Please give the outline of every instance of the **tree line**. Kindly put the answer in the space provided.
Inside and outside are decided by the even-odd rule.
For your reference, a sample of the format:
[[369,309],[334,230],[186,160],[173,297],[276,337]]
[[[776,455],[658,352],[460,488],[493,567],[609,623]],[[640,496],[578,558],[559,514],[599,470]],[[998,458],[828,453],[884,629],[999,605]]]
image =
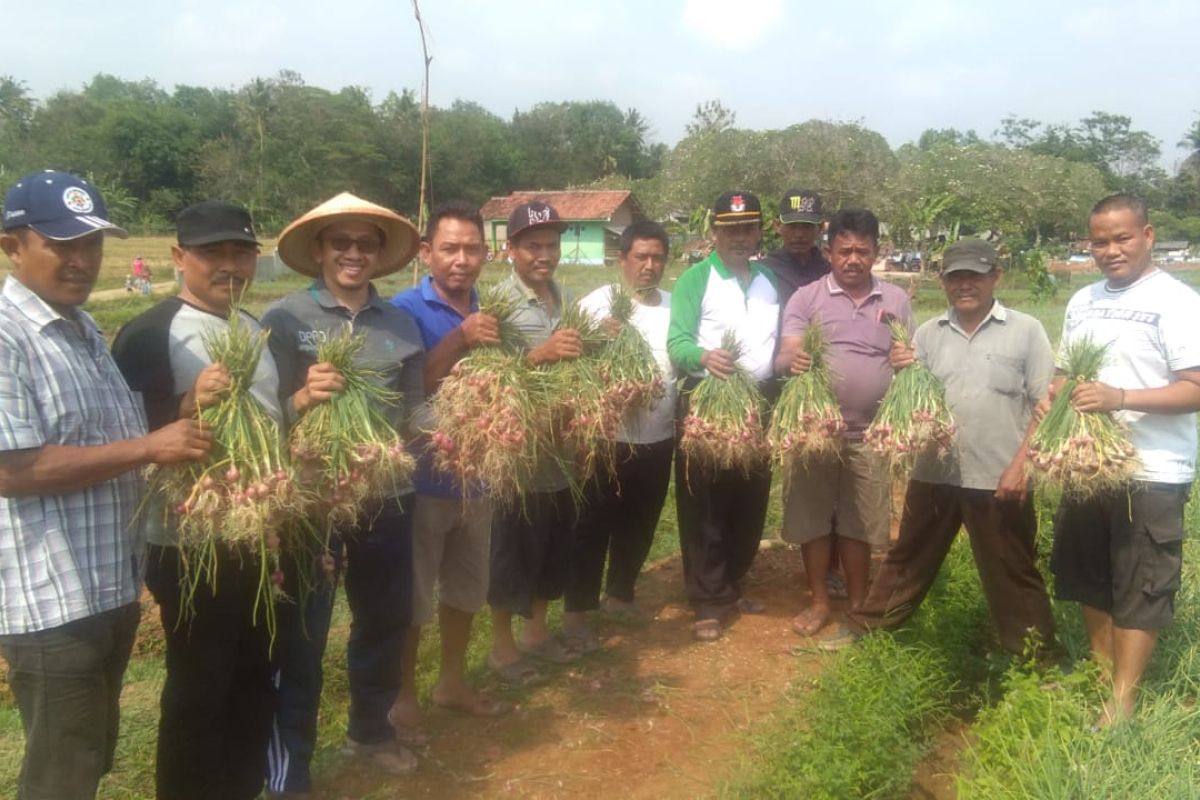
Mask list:
[[[1162,236],[1200,241],[1200,115],[1179,143],[1192,151],[1173,175],[1159,167],[1162,143],[1121,115],[1098,111],[1075,123],[1049,123],[1009,116],[990,137],[953,129],[933,129],[893,150],[881,135],[859,124],[811,120],[773,131],[738,128],[736,115],[717,100],[699,104],[683,139],[673,147],[651,141],[652,129],[642,113],[600,100],[538,103],[505,119],[472,102],[458,100],[430,110],[430,202],[456,198],[477,202],[516,189],[633,188],[647,213],[698,233],[705,205],[730,186],[753,189],[769,204],[794,184],[821,190],[829,208],[858,204],[876,209],[901,247],[948,229],[964,233],[990,231],[1031,244],[1078,236],[1089,204],[1110,191],[1133,190],[1148,198]],[[129,81],[101,73],[85,85],[38,100],[13,76],[0,76],[0,178],[5,184],[34,168],[51,167],[87,174],[106,193],[113,216],[139,232],[166,232],[180,207],[203,197],[222,197],[250,207],[264,232],[271,232],[335,192],[348,189],[415,216],[420,170],[421,112],[415,91],[392,92],[378,103],[360,86],[332,90],[306,85],[298,74],[284,71],[232,90],[180,85],[169,91],[149,80]]]

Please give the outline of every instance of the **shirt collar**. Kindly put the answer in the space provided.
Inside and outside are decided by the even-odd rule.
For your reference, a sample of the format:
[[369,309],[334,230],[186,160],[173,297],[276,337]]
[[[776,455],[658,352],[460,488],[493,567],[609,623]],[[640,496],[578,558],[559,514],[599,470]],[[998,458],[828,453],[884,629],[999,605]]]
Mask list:
[[[987,315],[980,324],[980,328],[989,321],[993,319],[999,323],[1005,323],[1007,320],[1007,315],[1008,311],[998,299],[994,299],[993,304]],[[957,316],[951,306],[937,318],[938,325],[943,325],[952,324],[956,327],[960,327],[957,320]]]
[[[714,249],[708,258],[709,263],[721,278],[727,280],[735,277]],[[749,277],[747,282],[747,286],[752,283],[757,276],[762,275],[773,281],[760,261],[750,260],[748,264]]]
[[[511,274],[511,281],[521,295],[526,304],[534,303],[541,306],[541,301],[537,294],[533,289],[526,285],[514,269]],[[556,305],[561,308],[562,302],[561,294],[557,284],[552,278],[548,285],[555,300]]]
[[[831,272],[826,277],[826,284],[828,292],[832,295],[839,294],[849,296],[845,290],[838,285]],[[864,300],[870,297],[883,295],[880,281],[871,275],[871,290]]]
[[[436,304],[451,310],[457,311],[439,295],[433,284],[431,275],[425,275],[418,286],[423,300],[428,304]],[[472,311],[477,311],[479,307],[479,296],[477,291],[473,285],[470,291],[470,307]]]
[[75,321],[82,323],[84,327],[98,330],[89,315],[80,308],[76,308],[76,320],[68,320],[17,279],[15,275],[9,274],[6,279],[3,288],[3,296],[11,302],[16,309],[40,330],[58,321],[70,322]]
[[[330,291],[322,278],[316,278],[310,287],[310,293],[318,305],[326,309],[345,308]],[[368,299],[362,308],[373,307],[379,310],[386,310],[388,303],[380,297],[373,283],[368,283]]]

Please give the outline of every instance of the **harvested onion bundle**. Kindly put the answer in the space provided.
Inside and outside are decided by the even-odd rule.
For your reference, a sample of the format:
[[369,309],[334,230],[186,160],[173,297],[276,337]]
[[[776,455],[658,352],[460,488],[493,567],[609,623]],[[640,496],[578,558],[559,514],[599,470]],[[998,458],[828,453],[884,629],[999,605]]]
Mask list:
[[363,501],[390,497],[411,476],[416,464],[385,412],[385,408],[397,406],[400,394],[383,387],[378,371],[354,364],[365,345],[365,336],[353,334],[348,326],[343,335],[332,337],[318,345],[317,361],[330,363],[342,374],[346,387],[327,401],[317,405],[305,414],[292,430],[290,451],[300,485],[320,497],[318,502],[327,512],[329,522],[334,525],[350,524],[356,519]]
[[1106,348],[1085,337],[1067,344],[1064,349],[1066,379],[1059,389],[1051,406],[1037,427],[1030,443],[1030,471],[1039,485],[1057,487],[1065,493],[1081,497],[1117,488],[1129,482],[1138,465],[1138,456],[1123,425],[1109,413],[1081,413],[1071,405],[1071,395],[1078,384],[1096,381],[1106,356]]
[[202,584],[217,590],[218,548],[229,548],[260,559],[262,575],[252,614],[257,623],[260,611],[273,638],[275,618],[273,600],[282,593],[279,566],[280,528],[288,515],[299,511],[304,504],[284,459],[279,426],[250,392],[255,372],[266,343],[267,332],[252,329],[240,312],[234,307],[227,328],[202,336],[210,362],[224,365],[230,376],[230,386],[217,403],[201,410],[198,417],[213,434],[213,446],[208,460],[155,468],[151,471],[149,496],[158,496],[166,501],[167,522],[178,534],[181,562],[181,586],[185,609],[190,609],[193,595]]
[[573,461],[576,467],[575,481],[581,482],[594,473],[598,463],[608,461],[612,454],[611,443],[617,436],[623,411],[608,402],[606,382],[601,374],[601,365],[594,354],[606,343],[597,321],[574,300],[564,304],[556,330],[569,329],[577,331],[582,343],[584,354],[577,358],[560,360],[540,367],[535,376],[544,388],[558,457],[565,461]]
[[479,309],[499,321],[501,344],[478,348],[453,367],[431,400],[438,427],[431,437],[435,469],[454,477],[463,487],[482,484],[484,491],[494,498],[506,502],[524,493],[531,484],[547,431],[545,390],[540,381],[533,381],[524,353],[522,337],[511,320],[517,304],[494,286],[482,295]]
[[[864,441],[876,452],[888,458],[894,467],[903,470],[910,468],[918,455],[928,452],[944,454],[950,450],[956,429],[946,401],[944,385],[928,368],[918,361],[895,373],[870,426],[864,432]],[[893,341],[912,347],[906,326],[891,316],[888,321]]]
[[688,414],[684,420],[680,449],[687,459],[689,470],[694,460],[701,467],[720,470],[739,469],[745,474],[762,464],[767,453],[761,418],[763,398],[753,375],[736,363],[744,353],[744,348],[731,331],[726,331],[722,339],[721,348],[732,354],[735,364],[734,372],[726,379],[707,374],[690,394]]
[[767,437],[773,461],[788,467],[797,461],[804,463],[837,455],[840,438],[845,426],[826,359],[827,343],[819,319],[813,318],[804,333],[803,348],[812,360],[811,368],[788,379],[785,383],[772,415]]
[[610,316],[623,324],[616,335],[597,355],[599,378],[604,388],[603,399],[608,413],[620,418],[632,409],[652,409],[665,395],[664,381],[649,343],[631,321],[635,309],[634,300],[622,286],[611,286]]

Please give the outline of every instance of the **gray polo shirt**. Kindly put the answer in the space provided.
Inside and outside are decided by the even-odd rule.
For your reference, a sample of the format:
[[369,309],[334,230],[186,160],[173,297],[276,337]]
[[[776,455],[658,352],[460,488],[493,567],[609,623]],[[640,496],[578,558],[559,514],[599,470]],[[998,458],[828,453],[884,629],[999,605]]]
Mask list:
[[[560,321],[563,303],[570,301],[570,296],[562,291],[558,284],[552,281],[550,288],[557,302],[554,309],[548,309],[539,299],[534,291],[524,284],[515,272],[500,285],[507,295],[518,302],[518,308],[511,319],[531,348],[537,347],[546,341]],[[562,463],[548,457],[538,464],[534,474],[532,490],[539,492],[555,492],[567,488],[571,483]]]
[[[379,373],[382,385],[403,395],[401,404],[387,411],[401,436],[412,436],[416,431],[430,429],[432,420],[424,396],[424,346],[418,327],[410,314],[396,308],[380,297],[371,285],[368,303],[355,313],[339,304],[320,279],[308,288],[286,295],[267,309],[262,318],[263,326],[270,329],[268,344],[278,368],[280,403],[291,420],[296,418],[290,401],[293,394],[304,385],[309,367],[316,363],[318,345],[331,336],[338,335],[348,327],[356,334],[365,334],[365,345],[355,362]],[[412,490],[404,487],[402,494]]]
[[1054,373],[1054,355],[1042,324],[1029,315],[1007,308],[996,300],[988,316],[970,336],[959,326],[952,310],[922,324],[913,337],[917,356],[945,385],[947,400],[958,430],[950,454],[942,460],[928,454],[919,458],[911,475],[915,480],[992,491],[1019,448],[1036,403],[1045,396]]

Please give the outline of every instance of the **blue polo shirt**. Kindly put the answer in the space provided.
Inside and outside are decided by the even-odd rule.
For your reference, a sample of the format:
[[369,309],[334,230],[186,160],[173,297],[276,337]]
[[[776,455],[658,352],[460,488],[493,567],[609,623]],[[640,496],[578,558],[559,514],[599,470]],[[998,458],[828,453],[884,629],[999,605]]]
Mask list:
[[[418,286],[398,294],[390,301],[393,306],[409,313],[416,322],[426,350],[431,350],[464,321],[464,317],[437,294],[430,276],[425,275]],[[459,484],[451,477],[434,469],[432,455],[427,447],[420,447],[413,482],[418,493],[441,497],[462,497],[464,493]],[[478,311],[478,293],[472,288],[470,303],[471,312]],[[472,490],[465,494],[471,497],[482,495],[481,491]]]

